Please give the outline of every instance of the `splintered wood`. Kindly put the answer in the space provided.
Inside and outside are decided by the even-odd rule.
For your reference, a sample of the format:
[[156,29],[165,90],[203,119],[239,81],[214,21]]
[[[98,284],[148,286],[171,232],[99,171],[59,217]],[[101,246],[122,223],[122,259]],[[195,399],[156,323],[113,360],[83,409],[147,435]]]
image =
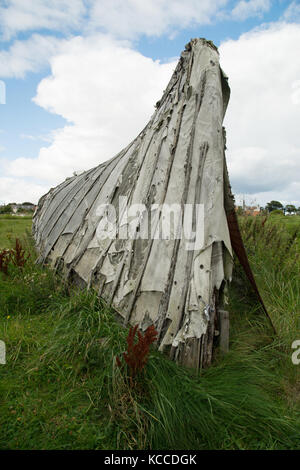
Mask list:
[[[223,286],[231,279],[232,263],[232,251],[226,213],[233,208],[225,161],[225,134],[222,124],[230,93],[226,78],[220,68],[218,51],[212,43],[203,39],[193,39],[186,47],[166,89],[149,123],[134,141],[113,158],[86,172],[68,179],[41,198],[34,219],[33,231],[41,262],[48,262],[70,279],[82,285],[94,288],[121,315],[124,324],[138,325],[144,331],[153,323],[158,333],[158,346],[161,351],[169,352],[171,358],[194,369],[210,365],[220,325],[218,310],[221,306]],[[227,327],[222,321],[222,349],[227,349]]]

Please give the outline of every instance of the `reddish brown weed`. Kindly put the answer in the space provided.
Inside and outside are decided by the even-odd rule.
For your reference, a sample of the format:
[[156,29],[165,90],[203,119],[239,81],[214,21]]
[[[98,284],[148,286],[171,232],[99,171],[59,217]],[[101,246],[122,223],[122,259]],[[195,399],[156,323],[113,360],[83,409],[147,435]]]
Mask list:
[[[155,329],[154,325],[149,326],[145,331],[144,336],[138,329],[138,325],[134,326],[136,327],[131,327],[128,334],[127,339],[127,351],[124,352],[123,355],[124,360],[128,366],[129,374],[131,378],[135,377],[137,373],[141,372],[147,363],[148,359],[150,345],[156,341],[158,332]],[[119,367],[122,367],[121,359],[118,356],[116,359]],[[138,342],[134,343],[136,332],[138,336]]]
[[28,259],[30,255],[26,255],[26,253],[21,244],[20,240],[16,237],[15,243],[15,247],[11,251],[11,260],[14,265],[23,268]]
[[6,275],[8,275],[8,271],[9,263],[11,263],[18,267],[23,268],[25,264],[30,256],[28,253],[27,255],[21,244],[20,240],[16,237],[15,243],[15,247],[11,249],[6,249],[0,250],[0,271]]

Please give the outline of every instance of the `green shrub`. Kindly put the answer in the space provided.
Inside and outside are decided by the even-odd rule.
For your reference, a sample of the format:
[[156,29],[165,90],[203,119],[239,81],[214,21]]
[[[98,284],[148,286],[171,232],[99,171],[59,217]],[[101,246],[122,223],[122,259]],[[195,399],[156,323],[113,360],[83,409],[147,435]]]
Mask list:
[[279,215],[284,215],[284,214],[283,210],[277,209],[274,210],[270,212],[270,216]]

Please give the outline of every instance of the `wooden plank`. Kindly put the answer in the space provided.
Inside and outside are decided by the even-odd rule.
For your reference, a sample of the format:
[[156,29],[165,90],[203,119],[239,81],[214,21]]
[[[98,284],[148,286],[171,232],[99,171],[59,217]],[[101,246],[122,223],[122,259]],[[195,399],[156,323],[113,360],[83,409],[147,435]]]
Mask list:
[[220,332],[220,342],[219,340],[220,351],[224,354],[226,354],[229,350],[229,312],[224,310],[219,310],[218,312],[219,316]]
[[[201,39],[194,39],[188,44],[164,93],[147,125],[134,141],[114,158],[52,190],[41,200],[34,223],[34,236],[43,262],[51,260],[52,266],[61,266],[62,273],[82,280],[84,285],[97,288],[98,293],[118,311],[127,323],[139,323],[142,328],[152,321],[159,332],[158,347],[171,351],[171,356],[185,366],[197,369],[209,366],[212,360],[215,341],[216,291],[231,277],[231,247],[224,203],[224,135],[222,128],[224,112],[229,98],[219,64],[218,52],[211,42]],[[99,239],[99,223],[105,222],[105,216],[97,211],[100,205],[111,204],[117,216],[126,211],[119,206],[120,198],[126,198],[130,209],[135,203],[142,207],[143,216],[137,223],[135,234],[145,234],[149,223],[148,239],[136,239],[127,235],[127,239]],[[193,246],[189,238],[191,234],[184,233],[187,213],[190,213],[188,232],[198,233],[203,229],[202,246]],[[169,211],[180,209],[180,231],[169,222]],[[155,228],[162,225],[165,236],[167,226],[173,226],[168,238],[154,238]],[[204,222],[198,215],[199,203],[203,208]],[[226,349],[226,327],[223,325],[223,340]],[[130,221],[124,221],[123,228],[129,227]],[[131,222],[137,219],[131,215]],[[181,238],[176,237],[181,231]],[[202,225],[198,225],[199,217]]]

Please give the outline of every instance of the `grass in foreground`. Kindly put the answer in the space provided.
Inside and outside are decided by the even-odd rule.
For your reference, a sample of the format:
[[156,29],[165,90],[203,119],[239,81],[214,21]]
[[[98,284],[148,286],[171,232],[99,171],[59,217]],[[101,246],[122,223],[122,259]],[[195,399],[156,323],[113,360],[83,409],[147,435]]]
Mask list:
[[9,278],[2,276],[0,284],[0,338],[6,342],[8,352],[7,365],[0,367],[0,448],[17,449],[275,449],[300,449],[299,368],[291,363],[291,342],[299,337],[299,264],[296,239],[282,228],[270,233],[268,227],[255,226],[253,221],[246,219],[242,223],[242,229],[259,286],[278,333],[274,339],[267,321],[259,310],[239,270],[230,292],[231,336],[231,351],[225,358],[216,356],[213,367],[197,375],[178,366],[153,350],[147,367],[134,388],[130,387],[116,364],[116,356],[126,349],[126,331],[116,322],[110,309],[91,292],[79,291],[74,287],[70,287],[48,270],[29,263],[23,273],[15,269]]
[[32,218],[31,216],[24,216],[0,215],[0,248],[10,248],[14,242],[16,237],[23,236],[26,230],[30,230],[31,226]]

